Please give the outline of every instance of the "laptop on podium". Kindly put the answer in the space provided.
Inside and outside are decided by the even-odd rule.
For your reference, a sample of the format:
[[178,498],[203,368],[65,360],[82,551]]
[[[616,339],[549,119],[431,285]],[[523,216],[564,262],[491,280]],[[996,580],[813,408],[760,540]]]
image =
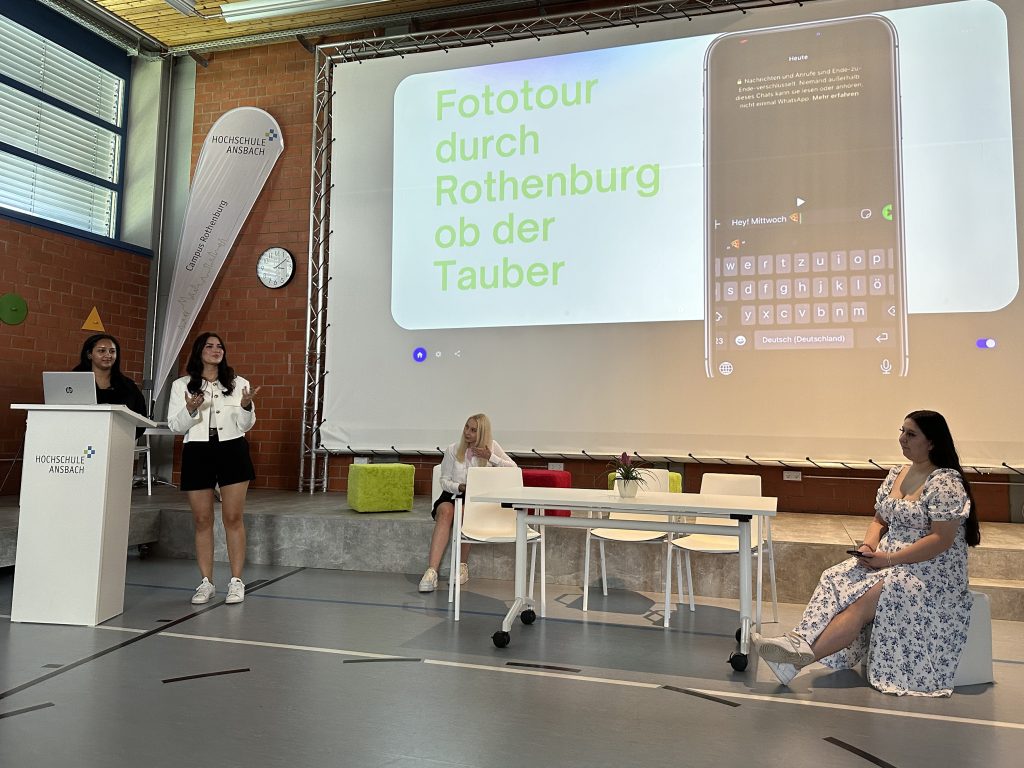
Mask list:
[[44,405],[97,405],[95,374],[91,371],[85,372],[43,372]]

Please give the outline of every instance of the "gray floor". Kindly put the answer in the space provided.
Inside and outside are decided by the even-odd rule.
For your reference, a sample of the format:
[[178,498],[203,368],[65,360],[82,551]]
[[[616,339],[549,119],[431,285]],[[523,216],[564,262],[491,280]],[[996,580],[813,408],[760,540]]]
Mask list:
[[[1018,766],[1024,746],[1024,654],[1021,623],[994,621],[997,685],[958,689],[950,700],[897,699],[872,691],[857,671],[833,673],[817,665],[801,674],[787,691],[756,658],[742,674],[727,665],[737,624],[734,602],[703,600],[695,613],[675,613],[668,632],[658,626],[657,596],[621,591],[591,595],[591,612],[583,618],[579,588],[549,586],[549,616],[526,628],[516,623],[509,648],[499,650],[490,642],[511,591],[510,582],[473,579],[467,587],[461,622],[450,621],[445,592],[420,596],[413,576],[260,566],[248,568],[249,596],[239,607],[216,602],[196,611],[188,602],[197,578],[192,561],[130,559],[124,614],[98,629],[19,624],[0,618],[0,766],[354,766],[358,768],[430,766],[739,766],[758,760],[785,766]],[[10,614],[13,569],[0,570],[0,614]],[[783,604],[781,626],[768,625],[769,634],[793,624],[801,607]],[[218,565],[218,581],[226,584],[227,570]]]

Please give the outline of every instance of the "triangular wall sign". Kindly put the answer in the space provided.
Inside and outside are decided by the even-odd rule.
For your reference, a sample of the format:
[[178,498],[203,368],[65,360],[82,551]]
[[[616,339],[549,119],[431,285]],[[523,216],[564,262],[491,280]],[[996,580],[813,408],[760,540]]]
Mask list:
[[86,330],[100,332],[105,332],[105,329],[100,318],[97,308],[94,306],[85,322],[82,326],[82,330]]

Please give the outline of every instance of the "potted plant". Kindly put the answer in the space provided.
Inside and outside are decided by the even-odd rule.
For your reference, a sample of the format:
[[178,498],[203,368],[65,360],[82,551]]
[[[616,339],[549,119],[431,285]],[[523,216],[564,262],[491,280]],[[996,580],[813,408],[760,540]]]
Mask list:
[[615,477],[615,486],[622,498],[634,498],[641,487],[647,487],[641,462],[634,460],[624,451],[620,456],[612,460],[609,464],[609,468],[613,469]]

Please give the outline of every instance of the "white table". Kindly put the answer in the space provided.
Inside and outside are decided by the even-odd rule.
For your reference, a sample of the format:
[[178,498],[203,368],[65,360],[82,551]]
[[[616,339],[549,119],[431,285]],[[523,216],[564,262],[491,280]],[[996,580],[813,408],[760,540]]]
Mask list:
[[[496,647],[506,647],[511,640],[510,631],[517,614],[522,608],[521,620],[531,624],[536,618],[531,601],[526,595],[527,527],[549,525],[586,528],[595,526],[598,521],[588,517],[563,517],[526,514],[531,509],[568,509],[574,512],[665,514],[666,523],[647,520],[601,519],[599,525],[605,528],[663,531],[673,533],[697,533],[736,536],[739,540],[740,650],[729,658],[734,669],[741,670],[746,667],[749,649],[752,608],[752,587],[751,520],[754,515],[772,517],[776,515],[777,499],[773,497],[656,492],[641,492],[634,498],[621,498],[616,491],[572,488],[537,488],[527,487],[492,493],[474,499],[514,508],[516,512],[515,599],[500,628],[492,637]],[[738,525],[697,525],[673,519],[682,516],[732,518]]]

